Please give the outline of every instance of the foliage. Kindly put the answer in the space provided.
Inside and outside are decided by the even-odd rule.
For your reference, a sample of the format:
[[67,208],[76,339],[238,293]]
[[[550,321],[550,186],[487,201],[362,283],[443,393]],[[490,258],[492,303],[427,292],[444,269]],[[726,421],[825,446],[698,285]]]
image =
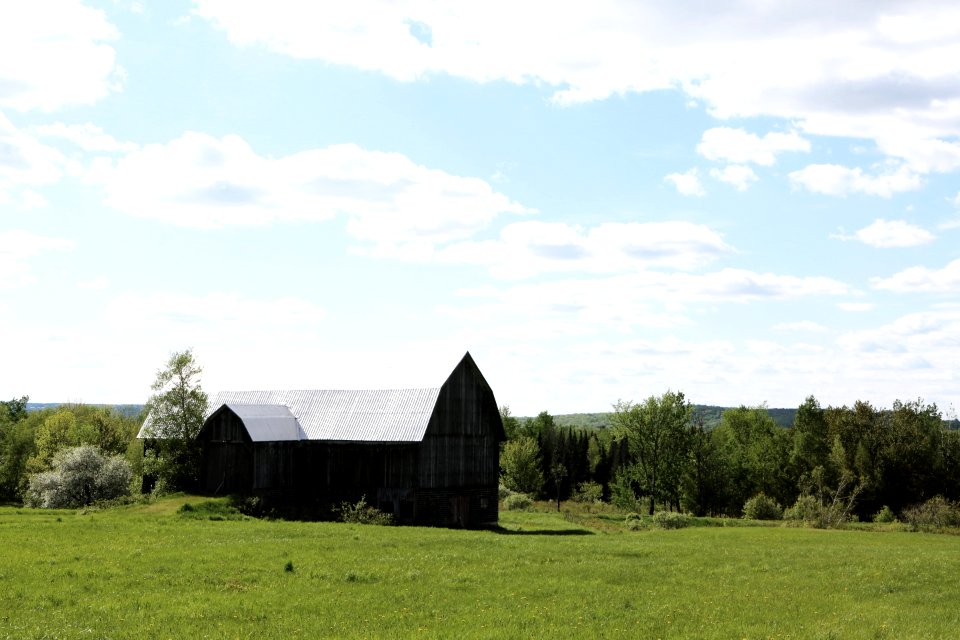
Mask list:
[[761,493],[747,500],[744,505],[743,512],[745,518],[755,520],[781,520],[783,517],[783,509],[775,500]]
[[933,530],[960,527],[960,504],[946,499],[942,496],[936,496],[921,504],[910,507],[903,512],[904,519],[914,530]]
[[663,529],[676,529],[688,527],[692,524],[692,519],[689,515],[681,513],[668,511],[657,511],[653,516],[652,520],[654,525]]
[[585,503],[596,503],[602,501],[602,494],[603,488],[598,482],[588,481],[579,484],[573,498],[575,501]]
[[208,406],[208,398],[201,388],[199,380],[202,370],[195,362],[192,352],[188,350],[171,354],[165,367],[157,372],[157,377],[152,386],[154,393],[146,405],[149,412],[148,436],[152,439],[150,449],[144,459],[144,474],[155,477],[158,483],[169,489],[188,489],[197,486],[200,464],[200,446],[196,438],[203,424]]
[[629,467],[628,475],[638,486],[641,495],[649,496],[651,515],[656,501],[679,504],[681,481],[685,469],[690,431],[689,426],[692,409],[690,403],[686,401],[682,392],[668,391],[659,397],[651,396],[641,404],[621,400],[615,406],[613,421],[616,437],[628,443],[630,453],[634,461]]
[[500,457],[503,486],[512,491],[534,495],[539,494],[544,484],[544,478],[540,466],[540,451],[537,441],[530,437],[519,437],[504,444]]
[[521,425],[521,421],[516,417],[511,414],[509,407],[510,406],[504,405],[500,407],[500,415],[507,441],[512,440],[520,435]]
[[807,494],[799,496],[794,504],[784,511],[783,517],[785,520],[814,523],[818,520],[821,506],[817,500],[812,496]]
[[876,513],[873,517],[873,522],[883,524],[894,523],[898,521],[895,514],[888,506],[884,505],[881,510]]
[[371,505],[367,504],[365,495],[357,503],[353,504],[346,502],[342,503],[336,511],[339,515],[342,522],[360,524],[387,525],[394,525],[394,520],[393,515],[382,511]]
[[854,519],[853,508],[863,485],[859,484],[854,485],[850,474],[843,474],[835,488],[827,486],[826,473],[823,467],[819,466],[802,480],[803,492],[792,506],[784,512],[784,518],[788,520],[801,521],[817,528],[836,528]]
[[750,408],[742,407],[725,411],[720,426],[712,433],[724,462],[727,479],[727,505],[724,511],[731,514],[739,514],[748,498],[762,492],[782,504],[791,503],[796,497],[796,482],[789,473],[790,434],[775,423],[764,406]]
[[21,498],[26,488],[27,482],[26,466],[28,460],[35,450],[34,430],[27,420],[27,405],[29,398],[25,396],[7,401],[0,401],[0,501],[15,501]]
[[129,493],[131,473],[125,460],[120,456],[106,457],[97,447],[85,445],[59,451],[54,457],[52,470],[38,473],[31,477],[27,495],[27,502],[30,506],[46,508],[72,508],[89,505],[99,500],[111,500]]
[[530,496],[522,493],[515,493],[508,496],[504,501],[504,507],[508,510],[524,510],[529,508],[533,505],[533,501]]

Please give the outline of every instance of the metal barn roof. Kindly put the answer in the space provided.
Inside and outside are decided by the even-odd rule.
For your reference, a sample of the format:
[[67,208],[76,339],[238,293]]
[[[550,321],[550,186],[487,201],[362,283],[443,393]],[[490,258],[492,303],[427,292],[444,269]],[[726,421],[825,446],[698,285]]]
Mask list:
[[303,439],[301,430],[297,419],[287,406],[279,405],[226,403],[215,408],[213,412],[224,406],[228,408],[242,420],[253,442],[278,441],[294,441]]
[[[298,439],[370,442],[418,442],[423,439],[439,394],[440,388],[425,389],[375,390],[233,391],[219,392],[210,398],[208,416],[225,404],[236,412],[235,406],[250,412],[252,420],[263,420],[264,429],[280,428],[280,409],[285,408],[298,424]],[[259,438],[259,440],[273,440],[282,438]],[[250,428],[245,416],[240,415],[244,422]],[[262,411],[262,416],[252,415]],[[258,440],[251,431],[251,438]]]

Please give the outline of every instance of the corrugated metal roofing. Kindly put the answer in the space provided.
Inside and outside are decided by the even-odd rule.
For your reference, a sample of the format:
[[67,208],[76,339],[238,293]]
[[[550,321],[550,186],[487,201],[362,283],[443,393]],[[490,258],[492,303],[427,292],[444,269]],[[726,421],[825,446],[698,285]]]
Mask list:
[[286,407],[299,424],[300,438],[310,440],[356,441],[365,442],[422,442],[439,394],[440,388],[425,389],[377,390],[312,390],[290,391],[230,391],[214,394],[210,399],[209,405],[211,414],[225,404],[243,406],[276,406]]
[[253,442],[280,441],[295,441],[303,439],[303,434],[298,421],[288,407],[281,405],[247,404],[226,403],[227,407],[242,420]]

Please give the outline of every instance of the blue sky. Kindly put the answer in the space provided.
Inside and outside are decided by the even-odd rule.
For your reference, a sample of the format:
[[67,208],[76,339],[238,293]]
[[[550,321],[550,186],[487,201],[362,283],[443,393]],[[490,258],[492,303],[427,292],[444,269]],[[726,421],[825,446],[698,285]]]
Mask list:
[[614,403],[678,389],[700,404],[796,406],[812,393],[825,405],[925,398],[952,415],[960,401],[956,365],[960,358],[960,10],[954,2],[735,2],[720,14],[713,3],[573,2],[244,2],[209,0],[162,2],[49,0],[0,8],[0,333],[5,337],[0,396],[30,395],[34,401],[143,402],[169,353],[190,347],[204,369],[204,389],[436,387],[468,349],[505,405],[517,414],[605,411]]

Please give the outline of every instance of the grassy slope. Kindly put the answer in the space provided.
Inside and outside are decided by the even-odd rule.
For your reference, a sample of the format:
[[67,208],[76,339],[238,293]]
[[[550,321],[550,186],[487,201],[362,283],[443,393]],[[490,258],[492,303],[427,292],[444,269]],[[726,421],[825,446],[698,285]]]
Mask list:
[[342,524],[188,519],[174,512],[183,500],[90,514],[0,508],[0,638],[197,637],[490,637],[921,638],[956,637],[960,614],[955,601],[960,588],[960,538],[942,535],[752,527],[704,527],[672,531],[594,532],[552,513],[503,513],[503,532],[381,527]]

